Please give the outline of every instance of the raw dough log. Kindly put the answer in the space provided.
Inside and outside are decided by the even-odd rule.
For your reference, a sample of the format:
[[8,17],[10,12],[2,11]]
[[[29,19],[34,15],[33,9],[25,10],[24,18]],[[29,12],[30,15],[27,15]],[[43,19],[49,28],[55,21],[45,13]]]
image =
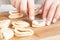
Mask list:
[[45,21],[41,19],[42,20],[33,20],[32,23],[32,27],[40,27],[45,26],[46,21],[45,23]]
[[14,33],[11,29],[7,28],[2,28],[1,30],[5,39],[8,40],[14,36]]
[[31,25],[27,22],[23,21],[19,20],[21,21],[12,22],[13,27],[15,28],[19,27],[17,28],[22,28],[29,27]]
[[8,28],[11,22],[11,20],[4,20],[0,21],[0,28]]
[[34,34],[33,30],[24,28],[15,28],[15,36],[19,37],[28,36],[29,36]]

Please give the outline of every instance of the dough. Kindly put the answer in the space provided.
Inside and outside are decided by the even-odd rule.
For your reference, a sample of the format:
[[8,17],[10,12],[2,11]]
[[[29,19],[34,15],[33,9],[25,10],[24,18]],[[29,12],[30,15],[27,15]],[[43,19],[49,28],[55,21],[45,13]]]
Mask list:
[[14,33],[11,29],[7,28],[2,28],[1,30],[5,39],[8,40],[14,36]]
[[23,16],[21,15],[22,16],[19,15],[9,15],[9,18],[19,18]]
[[34,34],[33,30],[25,28],[15,28],[15,36],[20,37],[25,36],[29,36]]
[[19,27],[20,28],[29,27],[31,25],[27,22],[23,21],[19,20],[21,21],[12,22],[13,27],[15,28]]
[[40,8],[35,8],[35,15],[39,14],[39,12]]
[[1,20],[0,23],[0,28],[8,28],[11,22],[11,20]]
[[45,26],[46,21],[45,23],[45,21],[41,19],[42,20],[33,20],[32,23],[32,27],[40,27]]
[[0,40],[1,40],[5,39],[3,37],[3,35],[0,29]]
[[9,11],[9,15],[10,13],[9,18],[19,18],[23,17],[23,13],[19,13],[16,11]]
[[9,11],[9,14],[12,15],[18,15],[21,14],[16,11]]

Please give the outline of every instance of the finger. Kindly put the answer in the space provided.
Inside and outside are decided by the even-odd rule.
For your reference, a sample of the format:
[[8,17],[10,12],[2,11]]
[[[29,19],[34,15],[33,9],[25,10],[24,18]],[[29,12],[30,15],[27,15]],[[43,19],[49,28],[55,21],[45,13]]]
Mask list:
[[16,0],[16,9],[19,13],[20,11],[20,3],[21,1],[20,0]]
[[39,14],[42,14],[43,10],[43,7],[41,7],[39,11]]
[[46,0],[44,0],[44,2],[41,7],[39,11],[39,14],[42,14],[43,12],[43,10]]
[[11,3],[14,8],[16,4],[16,0],[11,0]]
[[56,13],[54,17],[52,22],[54,23],[59,19],[60,15],[60,4],[57,8]]
[[49,11],[47,18],[47,23],[45,24],[50,25],[54,15],[56,10],[57,4],[54,3],[54,5],[53,3]]
[[29,14],[29,18],[32,20],[34,20],[35,15],[34,12],[35,5],[34,4],[34,0],[28,0],[28,6]]
[[42,16],[45,21],[46,21],[46,17],[49,9],[53,2],[53,0],[46,0],[45,3],[43,11],[43,15]]
[[27,0],[21,0],[20,12],[22,12],[27,13]]

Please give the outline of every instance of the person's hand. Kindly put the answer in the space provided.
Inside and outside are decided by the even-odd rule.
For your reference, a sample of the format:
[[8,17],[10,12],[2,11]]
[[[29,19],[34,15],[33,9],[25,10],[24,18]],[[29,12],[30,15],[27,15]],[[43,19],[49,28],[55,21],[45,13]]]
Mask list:
[[42,18],[46,21],[46,25],[51,25],[49,24],[54,23],[59,19],[60,15],[60,0],[44,0],[44,2],[43,6],[40,10],[40,12],[44,13],[42,14]]
[[34,20],[34,0],[11,0],[12,5],[15,7],[18,12],[22,12],[26,14],[27,13],[29,13],[29,18],[32,20]]

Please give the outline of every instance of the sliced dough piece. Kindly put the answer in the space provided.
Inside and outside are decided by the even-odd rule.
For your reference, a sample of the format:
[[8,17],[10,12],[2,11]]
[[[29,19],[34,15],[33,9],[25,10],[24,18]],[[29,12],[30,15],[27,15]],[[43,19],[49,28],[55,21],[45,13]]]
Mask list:
[[39,12],[40,8],[35,8],[35,15],[39,14]]
[[19,15],[9,15],[9,18],[19,18],[23,16],[21,15],[22,16]]
[[21,15],[9,15],[9,18],[19,18],[23,17],[23,14],[19,14]]
[[27,22],[23,21],[19,20],[21,21],[12,22],[13,27],[15,28],[19,27],[20,28],[29,27],[31,25]]
[[32,29],[20,28],[15,28],[15,36],[19,37],[28,36],[35,34],[34,33]]
[[42,20],[33,20],[32,23],[32,27],[40,27],[45,26],[46,21],[45,23],[45,21],[41,19]]
[[9,11],[9,14],[12,15],[18,15],[21,14],[16,11]]
[[23,17],[23,13],[19,13],[16,11],[9,11],[9,15],[10,13],[9,18],[18,18]]
[[3,38],[3,34],[0,29],[0,40],[1,40],[5,39]]
[[2,28],[1,30],[5,39],[7,40],[11,39],[14,35],[14,33],[11,29],[7,28]]
[[11,20],[4,20],[0,21],[0,28],[5,28],[9,27],[9,26],[11,22]]

